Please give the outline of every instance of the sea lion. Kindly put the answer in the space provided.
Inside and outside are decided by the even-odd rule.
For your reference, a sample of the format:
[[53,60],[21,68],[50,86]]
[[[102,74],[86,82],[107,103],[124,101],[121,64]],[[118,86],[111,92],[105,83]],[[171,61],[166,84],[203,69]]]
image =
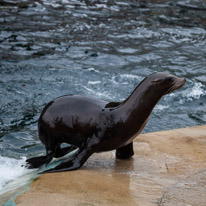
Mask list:
[[[39,137],[41,141],[45,146],[46,152],[46,156],[37,157],[26,160],[27,164],[29,168],[37,168],[51,161],[53,157],[60,157],[78,148],[76,152],[54,168],[45,171],[42,173],[48,173],[68,171],[80,168],[93,153],[98,152],[116,150],[116,157],[123,159],[129,158],[134,154],[133,149],[133,140],[144,128],[154,107],[161,98],[163,96],[170,93],[184,85],[186,81],[184,78],[180,78],[170,74],[157,72],[148,76],[138,85],[127,99],[121,102],[109,102],[88,97],[79,95],[68,95],[59,97],[48,103],[41,113],[38,124]],[[60,145],[63,143],[69,143],[71,146],[61,149]]]

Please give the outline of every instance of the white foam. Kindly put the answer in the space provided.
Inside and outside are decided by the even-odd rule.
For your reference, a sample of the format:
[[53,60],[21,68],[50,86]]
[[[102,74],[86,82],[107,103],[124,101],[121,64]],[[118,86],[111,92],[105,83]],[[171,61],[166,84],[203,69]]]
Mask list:
[[193,87],[192,88],[188,88],[188,89],[184,91],[182,95],[189,101],[191,101],[195,99],[199,99],[201,96],[206,95],[206,91],[204,88],[203,90],[203,85],[200,83],[196,83],[198,82],[194,83]]
[[161,111],[166,109],[169,108],[169,105],[165,105],[157,104],[155,108],[153,109],[156,110],[160,110]]
[[88,87],[84,86],[82,87],[86,90],[87,90],[88,93],[92,95],[90,96],[94,95],[102,99],[111,99],[113,98],[106,93],[102,92],[97,92],[94,90]]
[[89,86],[90,85],[94,85],[99,84],[102,82],[100,81],[88,81]]
[[120,77],[128,79],[138,79],[139,81],[140,77],[139,76],[132,74],[120,74]]
[[38,175],[39,177],[38,171],[40,172],[44,170],[49,169],[56,166],[56,165],[60,163],[64,160],[69,156],[76,152],[76,150],[72,152],[71,152],[62,158],[59,158],[57,161],[54,157],[51,164],[50,163],[48,167],[43,167],[39,170],[40,169],[28,169],[21,165],[25,165],[25,163],[26,157],[21,157],[21,159],[17,159],[6,157],[1,157],[0,155],[0,195],[6,192],[13,191],[22,187],[26,186],[26,185],[31,183]]
[[0,194],[5,191],[5,186],[9,183],[10,183],[15,180],[26,174],[31,173],[31,170],[29,170],[24,167],[21,166],[25,163],[26,157],[23,157],[20,159],[19,160],[17,159],[6,157],[1,157],[0,155]]
[[95,95],[101,99],[106,100],[111,100],[114,98],[106,93],[100,92],[95,92]]
[[99,71],[92,67],[91,67],[87,69],[89,71],[99,73]]

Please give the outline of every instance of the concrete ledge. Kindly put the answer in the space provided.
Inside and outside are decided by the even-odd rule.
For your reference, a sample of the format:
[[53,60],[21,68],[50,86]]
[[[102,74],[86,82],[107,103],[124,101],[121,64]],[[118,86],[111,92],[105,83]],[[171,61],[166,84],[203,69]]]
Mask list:
[[138,206],[151,206],[155,205],[164,206],[187,206],[191,205],[206,206],[206,125],[195,127],[165,131],[143,134],[139,135],[135,140],[134,146],[135,148],[135,153],[134,157],[128,160],[116,160],[114,156],[114,152],[95,154],[90,158],[82,169],[76,171],[41,175],[37,180],[33,182],[31,189],[27,192],[19,196],[16,200],[17,206],[43,206],[47,205],[54,206],[62,206],[66,205],[73,206],[109,206],[117,205]]

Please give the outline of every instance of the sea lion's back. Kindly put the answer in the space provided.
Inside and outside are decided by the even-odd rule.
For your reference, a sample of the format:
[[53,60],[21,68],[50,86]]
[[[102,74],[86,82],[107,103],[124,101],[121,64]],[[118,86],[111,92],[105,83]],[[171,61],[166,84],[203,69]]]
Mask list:
[[48,103],[42,112],[39,122],[40,121],[50,125],[52,127],[53,127],[57,124],[61,124],[72,128],[76,125],[80,126],[86,124],[89,122],[92,124],[98,124],[99,119],[100,117],[101,111],[105,106],[108,102],[92,98],[79,95],[68,95],[60,97],[59,97]]

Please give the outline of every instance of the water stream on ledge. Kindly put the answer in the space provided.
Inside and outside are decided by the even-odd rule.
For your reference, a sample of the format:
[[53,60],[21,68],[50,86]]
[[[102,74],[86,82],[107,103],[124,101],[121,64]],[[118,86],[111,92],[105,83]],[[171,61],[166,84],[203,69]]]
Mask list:
[[[163,98],[154,110],[144,132],[149,132],[205,124],[206,120],[206,12],[206,2],[195,0],[180,1],[176,0],[170,1],[156,0],[140,1],[128,0],[96,0],[92,1],[82,0],[2,0],[0,4],[0,126],[0,190],[4,190],[4,185],[29,171],[22,170],[10,171],[13,164],[21,166],[22,158],[39,155],[45,151],[39,140],[37,133],[37,123],[40,113],[47,102],[58,96],[69,94],[79,94],[91,96],[109,101],[120,101],[126,98],[140,81],[146,76],[156,71],[165,71],[186,78],[188,83],[182,89]],[[6,177],[3,171],[8,171]]]

